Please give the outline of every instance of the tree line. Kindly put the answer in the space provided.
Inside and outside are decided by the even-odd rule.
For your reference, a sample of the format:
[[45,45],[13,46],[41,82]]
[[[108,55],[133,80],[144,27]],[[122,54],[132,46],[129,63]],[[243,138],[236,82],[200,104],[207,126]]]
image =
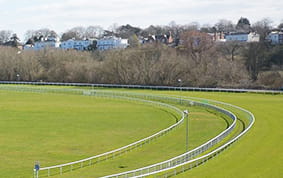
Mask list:
[[[179,48],[174,48],[161,44],[151,44],[120,50],[86,52],[71,50],[67,51],[55,49],[47,49],[39,51],[25,51],[19,52],[16,48],[8,47],[0,47],[0,80],[17,81],[41,81],[64,82],[79,82],[96,83],[119,84],[162,85],[171,86],[179,86],[178,79],[182,79],[182,86],[202,87],[249,88],[270,88],[279,89],[283,84],[282,70],[283,68],[283,46],[266,46],[260,43],[238,44],[228,43],[218,44],[201,42],[201,45],[192,47],[189,41]],[[192,31],[182,35],[190,35],[190,33],[200,33]],[[234,58],[231,57],[231,51],[233,51]]]
[[[128,25],[119,26],[114,25],[108,30],[104,30],[98,26],[91,26],[86,28],[80,27],[76,27],[63,33],[61,37],[65,39],[72,38],[82,39],[82,38],[94,36],[98,37],[106,34],[119,36],[123,38],[129,38],[130,43],[130,47],[124,50],[96,51],[88,52],[71,50],[67,51],[55,49],[46,49],[39,51],[19,51],[15,48],[0,46],[0,80],[37,81],[70,82],[104,83],[111,84],[127,84],[156,85],[179,86],[178,79],[182,79],[182,86],[203,87],[262,88],[278,89],[283,87],[283,45],[278,45],[274,46],[265,41],[265,37],[272,28],[270,19],[264,19],[251,25],[247,18],[241,18],[236,25],[227,20],[221,20],[212,27],[207,25],[199,26],[197,22],[187,25],[178,25],[173,21],[167,26],[151,26],[145,29],[142,29]],[[236,30],[241,31],[246,31],[251,29],[256,31],[261,34],[260,42],[254,43],[229,42],[221,43],[217,43],[213,42],[207,33],[216,31],[225,32]],[[180,44],[176,47],[169,47],[160,43],[154,43],[143,45],[138,44],[138,35],[162,34],[170,32],[174,38],[180,39]],[[43,35],[47,36],[56,34],[56,32],[48,29],[30,30],[25,34],[28,38],[34,36]],[[0,42],[4,40],[9,40],[9,34],[12,41],[17,42],[17,37],[10,31],[0,31]],[[277,26],[282,29],[283,22]]]

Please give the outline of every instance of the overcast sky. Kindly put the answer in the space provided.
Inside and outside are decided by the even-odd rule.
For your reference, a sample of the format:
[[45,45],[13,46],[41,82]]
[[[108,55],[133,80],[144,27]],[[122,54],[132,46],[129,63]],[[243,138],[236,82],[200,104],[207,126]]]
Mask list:
[[199,22],[200,25],[207,24],[213,25],[220,19],[225,19],[230,20],[235,24],[240,17],[246,17],[253,23],[264,18],[270,18],[277,26],[283,19],[283,0],[0,0],[0,30],[11,30],[16,33],[22,38],[24,33],[30,29],[48,28],[54,30],[59,33],[76,26],[80,26],[99,25],[106,29],[111,25],[115,23],[120,25],[129,24],[143,28],[147,27],[152,24],[155,25],[166,25],[173,20],[178,24],[188,24],[192,22]]

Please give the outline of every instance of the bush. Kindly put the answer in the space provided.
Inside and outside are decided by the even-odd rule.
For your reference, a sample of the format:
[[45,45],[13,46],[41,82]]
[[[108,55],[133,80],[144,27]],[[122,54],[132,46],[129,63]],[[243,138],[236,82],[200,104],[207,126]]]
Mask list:
[[257,83],[263,85],[263,87],[267,88],[278,89],[279,89],[283,87],[283,78],[278,71],[271,71],[269,72],[264,72],[260,73],[258,79]]

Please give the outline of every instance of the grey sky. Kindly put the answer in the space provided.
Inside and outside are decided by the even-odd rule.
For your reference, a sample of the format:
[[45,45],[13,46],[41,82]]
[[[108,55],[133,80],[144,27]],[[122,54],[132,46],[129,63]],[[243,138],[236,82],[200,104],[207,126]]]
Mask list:
[[283,1],[275,0],[238,0],[234,1],[230,0],[100,0],[56,0],[0,0],[0,30],[12,30],[16,33],[18,33],[21,38],[25,32],[30,29],[49,28],[54,30],[59,33],[76,26],[80,26],[99,25],[106,29],[114,23],[123,24],[129,24],[143,28],[152,25],[166,25],[173,20],[178,24],[188,24],[192,22],[198,22],[201,24],[214,24],[220,19],[232,20],[235,24],[240,17],[247,17],[253,23],[266,17],[271,19],[275,25],[279,24],[283,19]]

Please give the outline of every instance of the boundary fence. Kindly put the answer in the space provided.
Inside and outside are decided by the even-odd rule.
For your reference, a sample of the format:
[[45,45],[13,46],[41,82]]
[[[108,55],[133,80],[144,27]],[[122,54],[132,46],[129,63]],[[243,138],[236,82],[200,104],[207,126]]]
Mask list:
[[[221,152],[226,149],[232,144],[238,140],[245,134],[248,132],[253,125],[255,121],[255,118],[253,114],[249,111],[237,106],[230,104],[213,100],[207,100],[207,101],[216,105],[221,105],[226,107],[235,109],[245,114],[246,117],[245,117],[248,121],[248,127],[244,129],[241,133],[226,143],[212,151],[204,155],[188,161],[178,164],[172,166],[165,169],[153,171],[154,172],[149,172],[145,174],[137,176],[133,176],[136,177],[145,177],[155,175],[156,178],[160,178],[163,177],[165,178],[173,176],[191,169],[200,165],[206,162],[210,159],[216,156]],[[187,98],[195,100],[202,100],[205,98],[188,97]],[[190,153],[188,152],[189,153],[184,153],[186,154]]]
[[[142,168],[122,173],[106,176],[104,177],[144,177],[150,175],[157,175],[163,177],[167,177],[171,175],[174,175],[181,171],[182,172],[203,163],[209,159],[214,156],[237,140],[243,135],[250,129],[254,122],[254,116],[250,112],[243,109],[235,106],[235,107],[243,112],[247,113],[250,117],[249,126],[239,135],[225,144],[211,152],[203,156],[196,158],[195,157],[206,151],[214,145],[218,143],[222,140],[234,129],[236,122],[236,116],[232,113],[226,110],[215,105],[200,102],[195,98],[184,99],[167,96],[149,95],[133,93],[115,92],[96,91],[92,90],[72,89],[63,89],[72,92],[78,92],[85,95],[91,95],[103,97],[114,97],[124,99],[137,100],[137,99],[143,102],[148,102],[153,103],[158,101],[151,101],[154,100],[161,100],[177,102],[187,106],[196,105],[210,108],[227,115],[234,120],[230,127],[217,136],[206,143],[200,146],[195,149],[183,154],[166,161]],[[66,163],[68,164],[59,165],[46,168],[42,168],[39,170],[49,170],[47,175],[50,175],[50,169],[56,168],[60,168],[60,173],[62,173],[62,166],[69,166],[73,164],[69,163]],[[221,104],[226,106],[234,107],[233,105],[228,104],[211,100],[208,100],[212,103],[217,104]],[[36,89],[43,93],[42,89],[36,87],[32,87],[31,90]],[[113,157],[119,155],[119,152],[117,155],[110,152],[110,157]],[[57,92],[62,90],[56,89],[51,92]],[[78,86],[78,85],[68,84],[66,86]],[[184,119],[184,114],[179,122]],[[83,161],[91,161],[88,158]],[[79,162],[71,162],[76,165]],[[159,174],[163,172],[167,173],[160,175]],[[24,84],[16,82],[15,84]],[[163,106],[168,104],[162,103]],[[34,84],[32,85],[39,85],[38,83]],[[80,85],[81,86],[89,86],[87,85]],[[14,84],[13,82],[8,84]],[[127,147],[131,149],[131,146]],[[31,84],[29,83],[23,83],[26,84]],[[2,87],[6,87],[0,85]]]
[[[182,115],[178,122],[169,127],[158,132],[150,136],[120,148],[104,153],[97,155],[84,159],[63,164],[47,167],[43,167],[38,170],[41,172],[47,170],[47,176],[53,175],[50,170],[59,169],[59,174],[62,174],[63,172],[70,171],[75,170],[73,169],[81,168],[87,165],[91,165],[104,160],[111,159],[122,154],[142,146],[147,143],[149,143],[155,139],[166,134],[172,130],[176,128],[183,123],[185,115],[181,110],[174,106],[156,101],[153,101],[141,99],[142,95],[138,94],[137,93],[136,97],[132,94],[123,93],[107,92],[90,90],[76,89],[45,88],[14,86],[6,86],[0,85],[0,89],[5,90],[11,90],[23,92],[31,92],[44,93],[48,92],[55,93],[66,93],[86,95],[93,96],[101,97],[116,98],[134,101],[146,103],[152,105],[156,105],[160,107],[165,107],[170,109]],[[75,164],[78,167],[74,167]],[[67,168],[64,171],[63,168]],[[78,166],[79,163],[79,167]]]
[[[187,106],[192,105],[196,105],[209,108],[222,113],[226,115],[232,119],[233,123],[225,130],[215,137],[198,147],[194,149],[183,154],[162,162],[141,168],[116,174],[105,176],[102,178],[111,178],[138,177],[143,177],[159,173],[173,168],[178,166],[179,165],[185,164],[191,160],[199,155],[203,153],[221,141],[232,132],[236,125],[237,118],[234,114],[229,111],[219,107],[212,105],[199,102],[185,99],[176,98],[168,96],[167,97],[163,96],[167,100],[173,100],[171,99],[181,100],[182,104]],[[158,97],[162,97],[160,96],[155,96]]]
[[83,86],[94,87],[115,88],[121,88],[138,89],[142,89],[163,90],[170,90],[191,91],[195,91],[216,92],[222,92],[243,93],[254,93],[273,94],[283,94],[283,90],[266,90],[246,89],[239,89],[219,88],[209,88],[189,87],[184,87],[164,86],[159,86],[139,85],[128,85],[108,84],[101,84],[81,83],[70,83],[50,82],[33,82],[13,81],[0,81],[0,84],[11,84],[32,85],[45,85],[66,86]]

